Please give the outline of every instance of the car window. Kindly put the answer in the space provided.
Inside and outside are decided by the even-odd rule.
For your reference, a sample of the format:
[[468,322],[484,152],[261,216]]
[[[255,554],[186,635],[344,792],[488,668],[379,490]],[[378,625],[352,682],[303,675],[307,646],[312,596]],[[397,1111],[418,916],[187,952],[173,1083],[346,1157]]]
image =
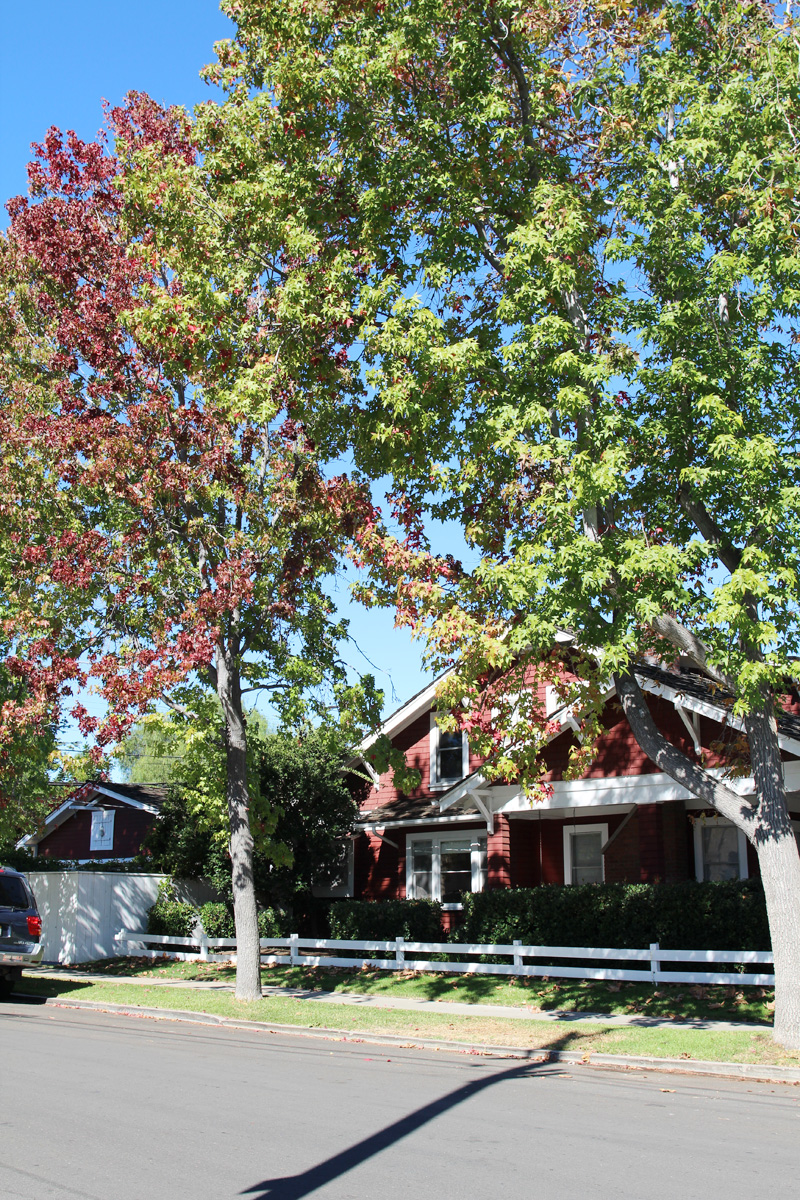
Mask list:
[[0,874],[0,908],[8,908],[25,909],[32,907],[23,880],[17,876],[7,876]]

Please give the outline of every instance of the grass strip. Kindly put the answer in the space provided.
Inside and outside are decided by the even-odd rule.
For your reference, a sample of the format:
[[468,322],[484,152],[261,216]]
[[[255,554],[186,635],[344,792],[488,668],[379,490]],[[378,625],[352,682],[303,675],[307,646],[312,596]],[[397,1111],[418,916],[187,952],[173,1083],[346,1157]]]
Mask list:
[[[267,985],[404,998],[518,1006],[531,1009],[638,1015],[667,1018],[746,1021],[770,1026],[774,1004],[773,989],[597,982],[578,980],[494,977],[484,975],[462,976],[407,971],[400,973],[340,968],[278,966],[262,970],[262,981]],[[83,964],[80,968],[94,973],[158,979],[211,980],[234,982],[235,968],[227,964],[126,958]]]
[[447,1014],[359,1008],[285,997],[269,997],[253,1003],[240,1003],[229,993],[183,990],[178,993],[155,986],[147,987],[93,981],[84,983],[25,977],[24,992],[49,998],[72,999],[163,1009],[175,1008],[249,1020],[280,1023],[306,1028],[328,1027],[343,1030],[350,1034],[383,1033],[419,1038],[456,1041],[534,1049],[566,1050],[789,1066],[800,1066],[800,1054],[775,1046],[767,1030],[746,1031],[626,1028],[604,1026],[601,1022],[581,1022],[563,1026],[548,1022],[468,1016],[451,1018]]

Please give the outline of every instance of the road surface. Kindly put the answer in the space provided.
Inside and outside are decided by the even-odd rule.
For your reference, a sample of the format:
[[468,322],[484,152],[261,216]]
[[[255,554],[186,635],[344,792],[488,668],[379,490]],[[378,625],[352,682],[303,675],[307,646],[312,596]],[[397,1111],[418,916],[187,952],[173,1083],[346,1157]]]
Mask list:
[[320,1040],[61,1009],[25,1001],[0,1005],[0,1195],[9,1200],[296,1200],[311,1195],[317,1200],[470,1200],[475,1197],[503,1200],[663,1200],[733,1200],[796,1194],[800,1181],[800,1089],[648,1073],[625,1074]]

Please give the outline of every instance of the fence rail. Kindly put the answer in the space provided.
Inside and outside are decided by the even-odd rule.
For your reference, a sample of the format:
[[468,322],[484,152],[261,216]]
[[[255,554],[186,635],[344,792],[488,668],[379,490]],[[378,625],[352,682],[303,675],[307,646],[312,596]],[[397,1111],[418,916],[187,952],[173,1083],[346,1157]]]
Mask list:
[[[596,980],[750,986],[773,986],[774,973],[747,971],[743,968],[773,965],[772,952],[668,950],[656,943],[641,949],[525,945],[518,941],[508,944],[428,943],[407,941],[400,936],[392,941],[362,941],[302,938],[295,934],[285,938],[260,939],[262,965],[343,966],[393,971],[406,970],[451,973],[570,978]],[[131,954],[155,959],[167,956],[183,960],[211,962],[236,961],[236,939],[176,937],[124,931],[117,935],[117,944]],[[739,968],[733,971],[701,969],[715,964]],[[503,963],[479,961],[487,957],[508,957],[512,961]],[[431,955],[447,955],[447,960],[425,957]],[[348,955],[336,952],[362,952]]]

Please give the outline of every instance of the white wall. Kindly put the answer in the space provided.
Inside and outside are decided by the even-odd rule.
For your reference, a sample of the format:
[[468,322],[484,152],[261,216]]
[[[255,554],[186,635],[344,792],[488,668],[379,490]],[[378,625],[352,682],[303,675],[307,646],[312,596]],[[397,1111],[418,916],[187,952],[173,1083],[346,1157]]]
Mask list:
[[[72,964],[116,956],[120,952],[114,936],[123,930],[140,931],[146,929],[147,911],[155,902],[159,885],[167,876],[160,874],[133,874],[116,872],[82,871],[53,872],[31,870],[26,873],[37,901],[42,920],[43,961]],[[216,897],[214,891],[199,881],[180,881],[176,889],[180,898],[199,904]]]

